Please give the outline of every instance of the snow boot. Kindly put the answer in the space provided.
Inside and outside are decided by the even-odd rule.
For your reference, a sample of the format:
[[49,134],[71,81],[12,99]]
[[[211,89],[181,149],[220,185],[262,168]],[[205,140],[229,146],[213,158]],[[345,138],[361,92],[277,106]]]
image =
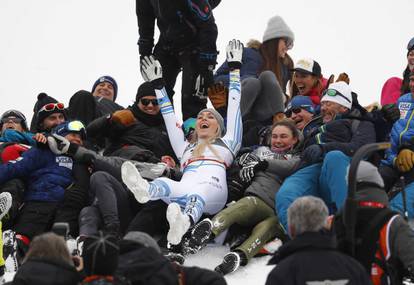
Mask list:
[[140,203],[146,203],[150,200],[149,187],[149,183],[144,179],[142,177],[139,172],[136,168],[133,163],[127,161],[122,164],[121,170],[122,180],[123,182],[133,194],[136,200]]
[[212,233],[212,229],[213,225],[211,220],[207,218],[206,218],[194,226],[194,227],[191,232],[191,235],[186,245],[186,249],[192,254],[196,253],[207,245],[209,241],[213,239],[214,238],[214,234]]
[[10,193],[8,192],[4,192],[0,193],[0,222],[2,219],[8,212],[11,207],[12,203],[12,197]]
[[240,266],[240,265],[247,264],[247,260],[243,253],[238,251],[233,251],[235,252],[230,252],[224,256],[223,261],[220,265],[219,265],[213,270],[223,275],[236,271]]
[[172,203],[168,205],[166,216],[170,226],[170,228],[167,235],[167,239],[170,244],[176,245],[180,243],[182,238],[187,231],[191,225],[190,219],[188,215],[182,213],[180,206],[176,203]]

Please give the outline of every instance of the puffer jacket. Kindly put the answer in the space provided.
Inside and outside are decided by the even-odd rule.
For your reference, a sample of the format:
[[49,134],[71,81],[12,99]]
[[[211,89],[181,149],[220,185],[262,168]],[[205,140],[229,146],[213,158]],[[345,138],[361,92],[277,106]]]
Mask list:
[[73,162],[71,157],[53,154],[49,149],[43,148],[33,148],[25,152],[24,152],[21,159],[14,162],[0,165],[0,185],[14,178],[23,178],[27,183],[27,189],[24,196],[25,201],[36,201],[59,202],[63,200],[65,189],[73,182],[72,173]]
[[395,122],[391,130],[390,140],[391,142],[391,148],[388,149],[385,154],[385,160],[381,161],[386,165],[393,166],[396,158],[398,154],[399,147],[404,144],[413,144],[412,140],[414,137],[414,99],[412,93],[407,93],[399,98],[397,102],[398,107],[400,111],[400,119]]
[[262,146],[255,150],[254,153],[260,156],[264,156],[263,158],[269,163],[268,168],[264,171],[258,171],[255,175],[251,183],[245,192],[245,196],[250,196],[252,195],[258,197],[274,210],[274,201],[275,195],[278,191],[284,179],[294,172],[300,160],[300,154],[296,149],[283,155],[278,155],[274,153],[267,147]]

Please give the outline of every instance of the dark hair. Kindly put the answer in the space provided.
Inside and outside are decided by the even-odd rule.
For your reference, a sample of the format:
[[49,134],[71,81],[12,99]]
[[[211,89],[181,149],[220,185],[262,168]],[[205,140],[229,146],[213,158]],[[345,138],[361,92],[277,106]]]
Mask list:
[[264,71],[269,70],[275,74],[278,81],[281,86],[286,85],[283,81],[282,74],[282,66],[285,65],[287,66],[289,70],[293,68],[293,61],[287,53],[285,58],[280,58],[278,52],[279,42],[283,38],[277,38],[266,41],[260,45],[260,52],[262,56],[263,60],[262,66],[260,70],[260,73]]
[[33,258],[37,258],[44,259],[51,261],[68,264],[73,266],[73,262],[65,241],[63,237],[59,236],[54,233],[49,232],[37,236],[33,239],[31,243],[28,251],[23,261],[23,263]]
[[284,119],[276,122],[272,125],[271,131],[273,132],[274,129],[278,126],[283,126],[287,128],[291,131],[293,137],[298,139],[299,142],[299,138],[300,134],[298,130],[294,124],[291,120]]
[[401,95],[403,95],[409,92],[409,79],[411,71],[410,70],[409,66],[407,64],[407,66],[403,73],[403,80],[400,91],[401,91]]

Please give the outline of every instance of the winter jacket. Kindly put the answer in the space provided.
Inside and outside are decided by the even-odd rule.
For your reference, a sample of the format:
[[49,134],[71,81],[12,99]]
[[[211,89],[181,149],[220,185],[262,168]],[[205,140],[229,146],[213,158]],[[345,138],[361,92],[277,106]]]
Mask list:
[[413,144],[412,140],[414,136],[414,99],[412,93],[407,93],[399,98],[397,102],[398,107],[400,111],[400,119],[395,122],[391,130],[390,138],[391,146],[385,153],[385,160],[382,161],[384,165],[394,166],[394,162],[398,154],[399,148],[401,146],[404,144]]
[[[261,68],[262,64],[262,57],[258,49],[250,48],[244,48],[242,58],[242,65],[240,71],[240,76],[241,80],[246,78],[253,77],[257,78]],[[214,82],[223,82],[223,86],[229,86],[229,75],[230,69],[226,60],[217,70],[215,73]]]
[[223,277],[217,273],[209,270],[196,267],[184,267],[173,264],[169,260],[152,248],[146,247],[139,243],[133,241],[123,240],[120,243],[120,252],[119,263],[116,275],[122,276],[131,282],[132,285],[156,285],[160,284],[167,285],[179,285],[179,273],[180,273],[186,285],[225,285],[226,283]]
[[146,150],[152,151],[157,158],[160,158],[164,155],[170,155],[175,158],[175,155],[170,144],[167,132],[164,124],[160,119],[160,123],[150,125],[138,120],[131,125],[127,127],[112,123],[109,117],[105,116],[97,119],[90,123],[87,127],[88,136],[94,137],[101,136],[108,138],[109,144],[105,150],[103,155],[109,155],[122,148],[130,146],[137,146]]
[[154,44],[154,26],[156,20],[160,33],[157,45],[163,48],[177,53],[187,49],[193,49],[198,50],[199,54],[211,59],[215,62],[217,52],[216,41],[218,32],[209,1],[199,0],[183,0],[171,1],[149,0],[136,0],[136,12],[138,20],[139,39],[138,43],[140,56],[151,55]]
[[362,146],[369,143],[374,143],[376,140],[375,130],[373,122],[368,118],[363,117],[358,110],[352,109],[349,113],[345,114],[339,115],[334,120],[308,131],[304,143],[305,148],[313,144],[319,144],[325,153],[334,150],[338,150],[349,156],[351,156]]
[[75,285],[79,284],[80,280],[80,276],[74,267],[60,262],[52,261],[44,259],[35,258],[31,258],[20,266],[15,276],[12,285],[30,285],[34,284],[45,285]]
[[288,153],[280,157],[272,152],[268,147],[260,147],[253,152],[256,154],[261,153],[263,154],[267,149],[267,154],[264,158],[269,164],[265,171],[258,171],[255,175],[250,185],[245,192],[245,196],[257,196],[273,209],[274,209],[274,201],[275,195],[279,189],[283,180],[295,171],[296,167],[300,160],[300,158],[297,152]]
[[[321,77],[319,80],[319,82],[318,87],[315,87],[310,90],[307,94],[303,94],[304,96],[308,96],[311,98],[312,102],[315,106],[319,106],[320,105],[320,101],[322,97],[322,92],[327,88],[328,84],[328,79]],[[292,96],[299,95],[303,95],[301,94],[295,94]]]
[[27,183],[27,189],[25,193],[25,201],[36,201],[59,202],[63,200],[65,189],[73,182],[72,173],[73,162],[71,158],[67,156],[57,155],[53,154],[49,149],[39,148],[33,148],[23,153],[22,158],[14,163],[10,162],[6,164],[0,165],[0,184],[1,184],[14,178],[23,178]]
[[278,264],[269,274],[265,285],[278,284],[291,285],[295,284],[299,285],[306,284],[345,284],[349,285],[362,284],[366,285],[370,283],[368,275],[362,266],[354,259],[336,250],[336,244],[334,239],[330,234],[319,232],[305,232],[292,240],[282,245],[268,264]]
[[21,132],[11,129],[7,129],[2,132],[0,139],[0,142],[14,142],[28,145],[35,146],[36,142],[33,138],[34,134],[30,132]]

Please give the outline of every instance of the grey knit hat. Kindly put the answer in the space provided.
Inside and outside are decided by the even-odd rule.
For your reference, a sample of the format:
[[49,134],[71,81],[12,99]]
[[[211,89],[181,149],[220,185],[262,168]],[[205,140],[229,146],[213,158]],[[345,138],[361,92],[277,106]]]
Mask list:
[[226,130],[223,117],[214,109],[212,108],[207,108],[202,110],[197,114],[199,115],[204,112],[210,112],[216,119],[218,123],[221,130],[221,137],[225,136]]
[[357,183],[368,183],[376,185],[374,186],[360,184],[357,186],[357,190],[355,194],[356,201],[374,202],[381,203],[387,206],[389,203],[387,194],[383,188],[384,184],[383,180],[376,167],[372,164],[366,161],[361,161],[358,167],[357,174]]
[[357,183],[364,182],[372,183],[377,185],[382,188],[384,187],[384,183],[382,177],[379,173],[377,167],[376,167],[372,164],[366,161],[361,161],[358,167],[357,174]]
[[146,247],[149,247],[154,249],[159,253],[161,253],[161,249],[157,243],[151,236],[146,233],[138,231],[131,231],[126,234],[123,239],[126,240],[132,241],[140,244]]
[[267,24],[267,26],[263,36],[263,42],[265,42],[272,39],[279,38],[287,38],[288,40],[287,44],[289,48],[293,48],[294,38],[294,34],[287,24],[285,22],[280,16],[275,16],[271,18],[270,18]]

